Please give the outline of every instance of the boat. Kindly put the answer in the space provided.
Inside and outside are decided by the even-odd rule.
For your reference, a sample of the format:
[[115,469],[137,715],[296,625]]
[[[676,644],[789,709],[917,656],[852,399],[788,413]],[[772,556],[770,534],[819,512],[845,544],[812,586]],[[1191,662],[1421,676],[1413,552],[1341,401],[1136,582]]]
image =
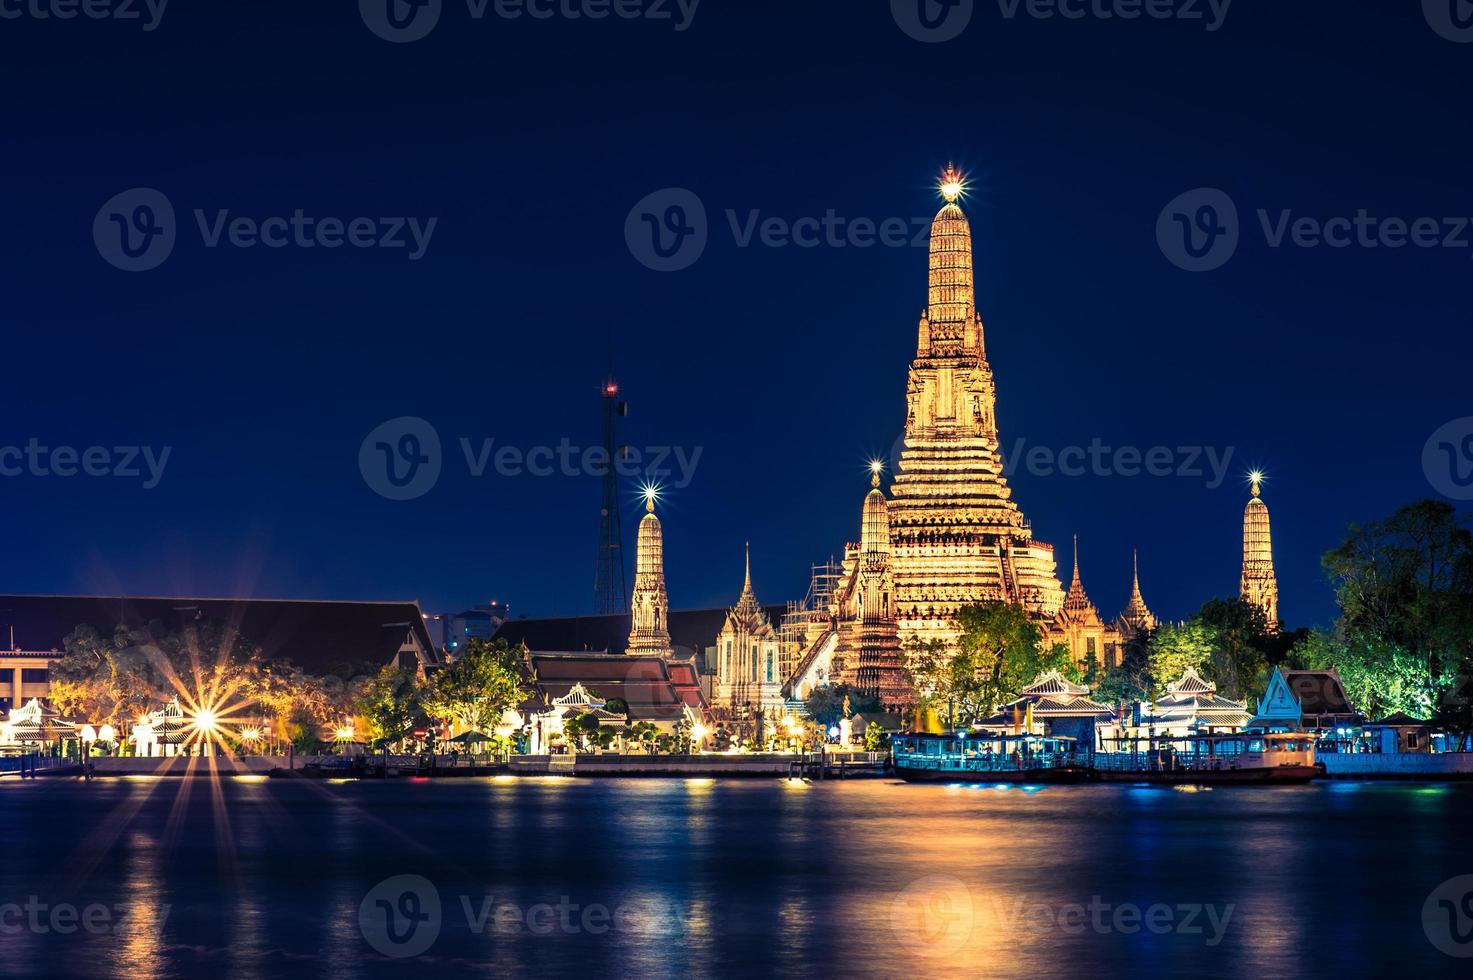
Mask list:
[[1150,740],[1142,750],[1138,739],[1112,739],[1120,750],[1095,753],[1090,771],[1097,781],[1177,785],[1304,784],[1324,774],[1324,765],[1316,763],[1313,733],[1275,733],[1243,732],[1226,734],[1199,734]]
[[959,732],[944,734],[906,733],[895,736],[892,747],[894,772],[902,779],[916,782],[1075,783],[1087,781],[1090,774],[1087,760],[1079,754],[1075,739],[1063,736],[1044,736],[1028,734],[997,734],[982,732]]

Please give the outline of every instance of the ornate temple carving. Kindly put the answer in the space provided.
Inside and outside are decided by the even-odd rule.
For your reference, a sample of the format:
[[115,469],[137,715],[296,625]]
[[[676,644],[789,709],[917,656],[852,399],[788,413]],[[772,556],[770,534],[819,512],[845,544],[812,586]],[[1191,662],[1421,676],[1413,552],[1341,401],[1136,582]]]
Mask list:
[[1016,601],[1041,618],[1052,618],[1064,602],[1051,545],[1036,541],[1003,475],[996,415],[996,386],[985,353],[984,330],[976,310],[970,223],[957,203],[961,177],[950,169],[942,179],[946,202],[933,220],[929,256],[929,306],[920,323],[916,356],[909,370],[904,444],[888,507],[897,613],[901,638],[954,640],[953,616],[963,606],[985,600]]
[[742,717],[746,711],[782,710],[783,705],[782,684],[786,679],[781,670],[781,640],[766,612],[756,598],[751,579],[750,556],[748,552],[744,586],[736,606],[728,611],[723,627],[716,641],[716,670],[713,705],[717,710],[731,717]]
[[1260,497],[1262,474],[1256,472],[1251,475],[1251,498],[1245,508],[1243,523],[1243,557],[1239,597],[1263,609],[1270,630],[1276,632],[1278,628],[1278,590],[1272,551],[1270,520],[1268,508]]
[[626,651],[630,655],[657,655],[669,658],[673,654],[668,626],[669,602],[664,573],[662,524],[654,512],[655,494],[646,492],[646,512],[639,525],[637,539],[636,573],[632,597],[632,626]]

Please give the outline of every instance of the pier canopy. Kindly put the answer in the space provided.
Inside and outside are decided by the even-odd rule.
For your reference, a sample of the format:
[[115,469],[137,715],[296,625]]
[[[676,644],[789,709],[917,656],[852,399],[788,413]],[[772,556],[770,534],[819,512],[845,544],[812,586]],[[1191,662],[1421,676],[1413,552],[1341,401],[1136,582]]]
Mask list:
[[13,710],[0,726],[0,744],[15,745],[45,745],[77,736],[77,725],[62,718],[60,714],[33,697],[24,705]]
[[1158,734],[1187,734],[1210,731],[1234,731],[1242,729],[1251,716],[1245,704],[1219,695],[1215,684],[1201,677],[1195,668],[1189,667],[1178,680],[1167,685],[1167,693],[1149,704],[1142,702],[1137,704],[1133,719],[1134,727],[1152,729]]

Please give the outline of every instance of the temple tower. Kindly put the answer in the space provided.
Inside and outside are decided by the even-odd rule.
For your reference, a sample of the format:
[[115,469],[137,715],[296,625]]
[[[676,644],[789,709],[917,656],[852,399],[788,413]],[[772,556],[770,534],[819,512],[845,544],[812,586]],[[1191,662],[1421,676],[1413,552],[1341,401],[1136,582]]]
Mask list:
[[1278,632],[1278,590],[1272,551],[1270,518],[1267,506],[1260,497],[1263,475],[1256,471],[1250,474],[1251,498],[1245,508],[1243,523],[1243,556],[1240,587],[1240,599],[1263,608],[1270,632]]
[[750,550],[748,546],[744,586],[736,606],[729,610],[717,641],[715,707],[736,717],[741,717],[745,709],[760,710],[781,710],[784,704],[781,688],[786,678],[782,676],[780,663],[781,641],[765,610],[756,598],[751,579]]
[[653,511],[657,494],[652,488],[645,491],[647,513],[640,522],[637,537],[636,571],[632,599],[632,627],[626,652],[631,655],[658,655],[668,657],[672,655],[671,640],[668,628],[669,602],[663,568],[663,538],[661,522]]
[[1075,534],[1073,576],[1070,588],[1058,613],[1044,630],[1045,645],[1061,644],[1067,647],[1074,662],[1083,669],[1092,665],[1096,670],[1109,669],[1119,663],[1120,633],[1116,627],[1104,621],[1083,587],[1079,567],[1078,538]]
[[861,539],[855,562],[855,585],[852,595],[852,605],[845,617],[850,635],[845,646],[854,662],[854,683],[864,693],[877,697],[885,711],[902,712],[915,704],[915,695],[905,677],[899,634],[893,570],[891,531],[887,499],[880,487],[880,464],[872,465],[872,488],[862,504]]
[[1031,528],[1015,502],[1003,473],[995,408],[996,392],[993,374],[986,358],[983,327],[976,311],[971,228],[957,201],[964,191],[960,173],[949,167],[942,179],[943,206],[933,220],[929,251],[928,308],[920,321],[916,354],[909,371],[904,445],[888,508],[897,612],[901,637],[954,641],[953,617],[961,607],[986,600],[1015,601],[1040,618],[1052,618],[1064,602],[1051,545],[1033,540]]
[[1129,642],[1139,635],[1153,631],[1157,628],[1158,622],[1156,618],[1144,602],[1140,587],[1138,565],[1138,554],[1133,550],[1133,580],[1131,596],[1125,609],[1118,618],[1117,626],[1125,642]]

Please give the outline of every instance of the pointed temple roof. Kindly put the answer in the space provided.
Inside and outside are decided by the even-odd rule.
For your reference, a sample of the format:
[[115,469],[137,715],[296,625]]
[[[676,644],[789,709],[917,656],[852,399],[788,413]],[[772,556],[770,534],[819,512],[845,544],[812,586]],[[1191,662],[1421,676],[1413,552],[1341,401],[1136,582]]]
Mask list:
[[1133,549],[1133,579],[1131,596],[1124,611],[1120,615],[1119,620],[1133,631],[1153,631],[1159,623],[1144,601],[1140,587],[1138,563],[1138,552]]
[[1020,693],[1024,696],[1036,696],[1043,697],[1061,695],[1066,695],[1075,697],[1089,695],[1090,689],[1070,681],[1058,670],[1054,669],[1041,674]]
[[1215,693],[1216,685],[1201,678],[1196,669],[1192,667],[1188,667],[1181,677],[1175,682],[1168,684],[1166,689],[1173,694],[1182,695],[1208,694]]
[[1078,535],[1076,533],[1073,539],[1074,561],[1072,582],[1063,604],[1064,609],[1074,612],[1084,612],[1093,608],[1082,585],[1079,567]]
[[764,626],[771,627],[767,612],[757,600],[752,584],[750,565],[750,543],[746,549],[746,567],[744,585],[737,604],[730,610],[728,621],[738,622],[748,633],[760,631]]

